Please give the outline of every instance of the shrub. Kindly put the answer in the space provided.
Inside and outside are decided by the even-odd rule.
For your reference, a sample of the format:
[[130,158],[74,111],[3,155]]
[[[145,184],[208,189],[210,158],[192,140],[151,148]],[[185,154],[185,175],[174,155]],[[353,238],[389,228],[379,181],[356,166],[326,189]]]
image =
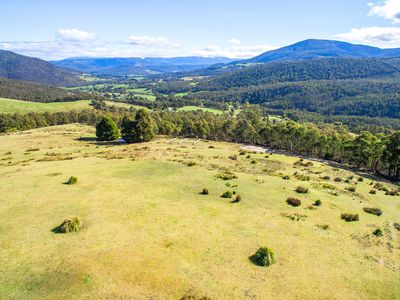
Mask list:
[[322,203],[321,200],[316,200],[313,205],[316,206],[321,206]]
[[381,216],[383,213],[381,209],[377,208],[371,208],[365,207],[363,208],[364,212],[378,216]]
[[372,194],[376,194],[377,191],[375,189],[371,189],[369,193]]
[[346,222],[359,221],[359,216],[358,214],[354,214],[342,213],[341,215],[341,219],[345,220]]
[[399,232],[400,230],[400,223],[394,223],[394,228],[398,230]]
[[294,174],[295,178],[301,181],[310,181],[310,176],[301,174]]
[[283,175],[281,178],[285,180],[290,180],[290,176],[288,175]]
[[313,166],[313,163],[309,161],[308,162],[304,162],[304,160],[302,159],[300,159],[294,163],[295,166],[299,166],[308,167]]
[[337,188],[333,185],[328,183],[325,183],[321,186],[325,189],[330,189],[333,190]]
[[246,158],[251,158],[251,156],[249,155],[247,155]]
[[299,186],[294,190],[298,193],[304,194],[308,193],[308,188],[300,186]]
[[195,166],[196,164],[196,162],[191,161],[187,163],[187,166],[192,167],[190,166]]
[[97,138],[101,141],[113,141],[117,139],[120,135],[119,130],[115,122],[108,116],[103,116],[96,126],[96,134]]
[[387,191],[386,190],[385,195],[394,196],[398,196],[399,194],[399,192],[395,190],[390,190],[392,191]]
[[240,195],[236,195],[235,199],[232,201],[230,202],[234,203],[237,203],[241,201],[241,196]]
[[269,155],[265,155],[265,158],[269,158]]
[[207,148],[212,149],[216,148],[214,147],[216,146],[211,145]]
[[352,186],[347,186],[349,187],[345,187],[346,190],[351,192],[355,192],[356,191],[356,187]]
[[357,181],[358,179],[358,182],[363,182],[364,180],[364,178],[362,177],[358,177]]
[[235,160],[236,162],[237,158],[237,155],[233,155],[231,156],[228,157],[232,160]]
[[257,161],[253,160],[252,159],[251,164],[257,164]]
[[342,182],[342,178],[338,177],[335,177],[334,180],[336,182]]
[[74,218],[65,219],[64,222],[55,228],[54,227],[53,232],[58,233],[64,233],[75,232],[79,231],[82,227],[82,222],[76,217],[72,217]]
[[389,191],[387,187],[381,183],[377,182],[373,187],[375,189],[380,190],[378,191],[383,191],[387,192]]
[[326,175],[324,176],[322,176],[321,179],[326,180],[330,180],[330,176]]
[[247,152],[244,150],[240,150],[239,153],[239,155],[245,155]]
[[70,185],[76,184],[78,180],[76,177],[72,176],[65,182],[65,184]]
[[260,266],[269,266],[275,263],[276,261],[276,259],[273,251],[267,247],[260,247],[256,252],[251,258],[252,261],[256,264]]
[[202,192],[200,193],[203,195],[208,195],[209,193],[208,189],[207,188],[203,188]]
[[291,197],[286,200],[287,204],[291,205],[292,206],[297,207],[301,205],[301,200],[300,200],[296,198]]
[[233,195],[231,191],[227,191],[225,192],[220,196],[223,198],[232,198],[232,194]]
[[383,231],[379,228],[377,228],[377,229],[373,231],[373,234],[378,237],[382,237],[383,235]]
[[224,172],[226,173],[217,174],[216,176],[217,178],[221,178],[223,180],[229,180],[236,179],[237,177],[234,173],[230,172]]
[[325,224],[321,225],[317,225],[317,227],[323,230],[327,230],[331,227],[329,225]]

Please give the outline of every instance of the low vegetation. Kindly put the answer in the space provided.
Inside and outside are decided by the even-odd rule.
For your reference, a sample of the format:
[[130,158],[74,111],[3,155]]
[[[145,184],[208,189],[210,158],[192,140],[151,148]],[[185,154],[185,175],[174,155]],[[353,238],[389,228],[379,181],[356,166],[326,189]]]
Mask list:
[[257,265],[265,267],[270,266],[275,263],[276,263],[276,260],[274,252],[269,248],[267,247],[260,247],[256,252],[251,258],[252,261]]
[[292,206],[296,207],[301,205],[301,200],[300,200],[296,198],[291,197],[286,200],[287,204],[291,205]]
[[341,215],[341,219],[345,220],[347,222],[359,221],[359,215],[357,214],[342,213]]
[[378,216],[381,216],[383,214],[382,210],[378,208],[373,208],[365,207],[363,208],[364,212]]
[[79,218],[75,217],[67,219],[65,219],[61,224],[52,230],[56,233],[67,233],[80,231],[82,227],[82,223]]

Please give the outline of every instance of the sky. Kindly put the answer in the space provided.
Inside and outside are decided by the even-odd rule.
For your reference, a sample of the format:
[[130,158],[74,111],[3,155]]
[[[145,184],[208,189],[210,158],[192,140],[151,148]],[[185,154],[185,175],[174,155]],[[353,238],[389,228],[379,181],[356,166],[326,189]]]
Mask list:
[[194,56],[242,58],[252,57],[267,51],[310,38],[319,39],[332,39],[387,48],[400,47],[400,0],[254,0],[80,0],[5,0],[1,2],[0,33],[0,49],[11,51],[48,60],[56,60],[71,57],[161,57]]

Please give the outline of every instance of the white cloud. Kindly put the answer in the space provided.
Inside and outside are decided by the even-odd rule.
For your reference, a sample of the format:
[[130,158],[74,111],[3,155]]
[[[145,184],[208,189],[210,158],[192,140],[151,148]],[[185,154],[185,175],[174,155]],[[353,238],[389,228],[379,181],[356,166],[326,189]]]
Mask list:
[[96,40],[96,35],[93,33],[83,31],[76,29],[61,29],[57,31],[56,36],[56,40],[58,41],[73,42],[75,43],[88,42]]
[[222,57],[237,58],[241,59],[250,58],[258,55],[264,52],[272,50],[277,48],[268,45],[246,46],[234,46],[226,48],[221,47],[216,45],[210,45],[205,47],[191,50],[193,54],[196,55],[208,57]]
[[190,56],[219,57],[223,56],[233,58],[249,58],[260,54],[264,52],[275,48],[267,45],[249,46],[241,45],[239,40],[233,38],[229,44],[225,43],[224,47],[216,45],[195,48],[185,47],[171,41],[164,37],[136,36],[131,36],[127,39],[122,41],[105,41],[97,39],[95,34],[82,31],[75,29],[60,29],[55,35],[55,39],[51,41],[44,41],[40,42],[30,41],[0,41],[0,49],[12,51],[21,54],[49,60],[57,60],[72,57],[167,57]]
[[363,42],[383,47],[395,47],[400,46],[400,27],[366,27],[364,28],[353,28],[350,32],[337,35],[338,38],[341,38],[346,40],[353,41]]
[[228,43],[234,45],[240,45],[241,43],[242,42],[238,39],[234,38],[230,40],[229,39]]
[[379,3],[381,4],[372,3],[368,3],[371,8],[368,15],[371,16],[376,16],[384,18],[393,22],[394,23],[400,23],[400,1],[398,0],[384,0]]
[[181,46],[179,44],[170,42],[167,38],[163,37],[159,37],[141,36],[130,36],[129,39],[129,43],[136,46],[154,47],[165,48],[176,48]]

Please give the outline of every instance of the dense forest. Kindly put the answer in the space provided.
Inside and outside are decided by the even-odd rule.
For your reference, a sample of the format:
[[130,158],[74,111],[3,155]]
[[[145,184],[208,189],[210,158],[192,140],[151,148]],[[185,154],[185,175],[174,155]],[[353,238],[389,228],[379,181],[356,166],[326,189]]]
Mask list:
[[71,86],[86,83],[72,72],[64,69],[59,68],[46,61],[36,58],[21,55],[8,51],[0,50],[0,77],[5,78],[19,80],[30,81],[48,85],[59,86]]

